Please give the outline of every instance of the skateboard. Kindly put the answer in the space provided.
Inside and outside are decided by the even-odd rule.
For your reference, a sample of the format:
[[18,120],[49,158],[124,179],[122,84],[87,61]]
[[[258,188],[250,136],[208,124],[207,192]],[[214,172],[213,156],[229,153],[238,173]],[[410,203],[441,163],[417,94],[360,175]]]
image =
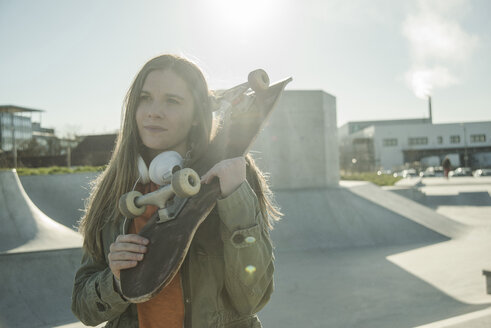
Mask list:
[[158,209],[138,234],[150,240],[144,260],[138,263],[136,267],[121,271],[121,291],[128,300],[135,303],[145,302],[160,292],[172,279],[181,267],[196,231],[212,210],[221,193],[217,178],[210,184],[200,185],[200,177],[221,160],[246,155],[265,122],[273,110],[286,86],[292,79],[291,77],[269,86],[269,78],[264,70],[257,70],[250,73],[247,82],[227,90],[215,92],[216,99],[213,103],[214,112],[221,120],[220,128],[208,148],[206,153],[189,168],[182,168],[178,158],[173,161],[166,155],[167,161],[160,170],[149,168],[150,173],[158,172],[153,174],[161,186],[157,191],[143,195],[134,191],[120,197],[119,208],[122,214],[129,218],[143,214],[146,205],[157,205]]

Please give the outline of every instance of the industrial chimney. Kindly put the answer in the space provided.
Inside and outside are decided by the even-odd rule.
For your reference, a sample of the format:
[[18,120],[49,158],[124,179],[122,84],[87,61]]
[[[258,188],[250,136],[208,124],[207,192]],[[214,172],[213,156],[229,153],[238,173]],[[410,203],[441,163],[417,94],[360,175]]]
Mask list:
[[431,125],[432,123],[432,111],[431,96],[428,96],[428,103],[429,115],[429,119]]

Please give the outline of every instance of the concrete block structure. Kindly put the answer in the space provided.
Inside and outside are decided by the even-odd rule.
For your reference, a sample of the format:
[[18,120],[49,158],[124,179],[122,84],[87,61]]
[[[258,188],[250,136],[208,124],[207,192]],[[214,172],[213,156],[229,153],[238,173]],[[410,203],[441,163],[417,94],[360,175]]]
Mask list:
[[283,94],[278,106],[253,145],[251,150],[260,168],[271,175],[270,181],[273,190],[336,187],[339,183],[339,160],[337,130],[336,99],[335,97],[321,90],[288,90]]

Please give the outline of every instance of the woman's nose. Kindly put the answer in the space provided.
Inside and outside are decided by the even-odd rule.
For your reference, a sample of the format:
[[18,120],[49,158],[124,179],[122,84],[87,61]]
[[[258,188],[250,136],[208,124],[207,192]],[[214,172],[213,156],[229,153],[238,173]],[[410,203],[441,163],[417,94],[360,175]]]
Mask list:
[[165,110],[164,105],[157,103],[159,102],[154,102],[150,107],[147,114],[148,114],[148,117],[157,118],[163,118],[165,115]]

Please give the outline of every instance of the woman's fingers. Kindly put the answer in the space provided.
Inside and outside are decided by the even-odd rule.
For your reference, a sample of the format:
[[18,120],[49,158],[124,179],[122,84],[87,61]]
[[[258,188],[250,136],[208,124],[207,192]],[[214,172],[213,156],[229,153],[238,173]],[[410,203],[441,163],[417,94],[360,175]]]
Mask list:
[[145,238],[136,234],[129,234],[125,235],[119,235],[116,240],[115,242],[117,243],[119,242],[134,243],[143,245],[147,245],[149,241]]
[[142,237],[134,234],[127,235],[121,235],[116,238],[115,242],[110,245],[110,251],[108,255],[110,269],[118,280],[120,279],[120,271],[124,269],[135,267],[139,261],[143,260],[145,251],[147,251],[148,239]]
[[226,162],[230,160],[225,160],[216,164],[201,178],[201,182],[206,184],[210,183],[213,179],[214,177],[221,178],[222,173],[225,171],[228,165]]
[[244,157],[235,157],[237,158],[227,159],[222,161],[213,166],[209,171],[202,176],[201,181],[202,183],[206,184],[210,183],[216,176],[219,179],[220,187],[223,197],[225,197],[235,190],[246,178],[246,162]]
[[120,271],[126,269],[134,267],[137,265],[138,261],[115,261],[111,263],[113,264],[112,265],[113,273],[116,269],[118,273],[116,277],[117,277],[119,281],[120,275]]
[[147,245],[149,240],[138,235],[132,234],[128,235],[120,235],[117,237],[115,242],[110,245],[110,253],[125,252],[145,253],[147,250],[146,244]]
[[116,243],[111,244],[110,248],[110,252],[112,253],[121,252],[127,252],[142,253],[146,253],[147,249],[147,247],[139,244],[115,242]]
[[140,261],[144,258],[144,254],[139,253],[127,252],[116,252],[108,254],[108,258],[112,261]]
[[217,165],[219,164],[217,164],[204,175],[201,178],[201,183],[205,184],[209,184],[212,181],[214,177],[218,177],[217,172],[218,174]]

